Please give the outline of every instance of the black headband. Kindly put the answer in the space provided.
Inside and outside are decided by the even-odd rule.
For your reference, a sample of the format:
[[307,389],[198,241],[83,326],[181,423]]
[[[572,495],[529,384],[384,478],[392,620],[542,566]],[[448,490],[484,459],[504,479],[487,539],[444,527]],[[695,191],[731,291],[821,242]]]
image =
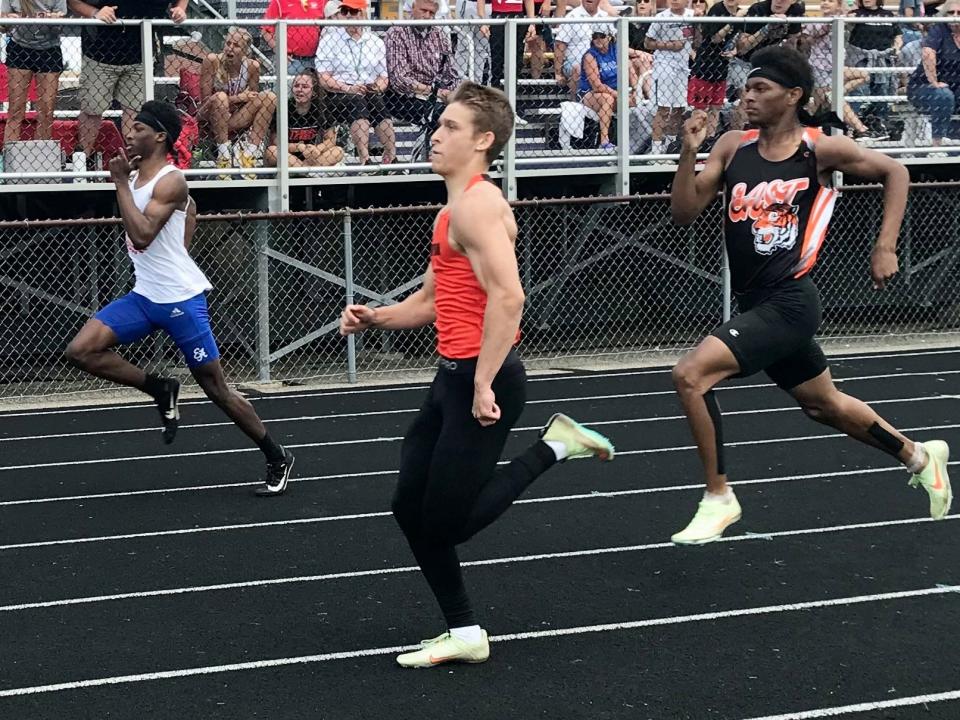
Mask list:
[[809,97],[812,88],[805,87],[799,77],[775,65],[759,65],[753,67],[749,73],[747,78],[758,78],[767,79],[784,87],[789,88],[799,87],[803,92],[805,97]]
[[146,110],[140,110],[134,120],[150,127],[155,131],[165,133],[167,137],[167,141],[172,148],[178,138],[172,134],[154,114]]

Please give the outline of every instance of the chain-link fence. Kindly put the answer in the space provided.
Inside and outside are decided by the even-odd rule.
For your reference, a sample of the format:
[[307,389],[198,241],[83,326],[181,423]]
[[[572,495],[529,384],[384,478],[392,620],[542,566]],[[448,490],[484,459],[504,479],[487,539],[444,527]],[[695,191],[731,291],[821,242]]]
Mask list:
[[635,173],[676,157],[680,124],[692,107],[707,111],[710,121],[705,151],[726,130],[743,128],[748,120],[740,97],[752,56],[773,45],[795,46],[809,59],[815,76],[810,111],[837,109],[858,141],[898,156],[947,157],[960,134],[959,79],[952,60],[951,17],[905,19],[865,9],[843,16],[837,0],[823,0],[820,17],[805,17],[802,3],[758,2],[744,9],[731,0],[653,12],[650,2],[628,8],[635,16],[610,17],[597,0],[587,0],[560,17],[497,14],[491,19],[436,20],[437,3],[417,0],[409,12],[414,19],[391,23],[364,19],[363,0],[323,8],[318,0],[303,0],[305,19],[267,17],[261,21],[182,19],[186,3],[155,7],[154,18],[134,19],[128,7],[75,0],[73,17],[64,17],[66,0],[9,0],[14,14],[0,40],[0,118],[5,156],[0,183],[106,181],[109,160],[122,151],[135,112],[146,99],[167,100],[178,108],[184,132],[173,158],[193,180],[255,181],[282,186],[290,180],[346,176],[359,182],[371,173],[427,173],[429,139],[451,91],[467,77],[504,88],[517,110],[516,132],[500,167],[505,174],[549,172],[559,167],[597,166]]
[[[340,380],[432,366],[435,359],[433,329],[361,335],[351,342],[338,335],[338,317],[347,300],[376,305],[395,303],[417,288],[428,261],[430,235],[437,207],[201,217],[190,251],[216,288],[210,295],[211,318],[229,378],[234,382],[258,380]],[[519,234],[517,254],[527,301],[522,327],[522,354],[536,363],[666,360],[690,347],[735,309],[725,302],[722,205],[716,202],[689,228],[672,224],[668,196],[653,195],[626,198],[515,202]],[[61,358],[66,343],[91,314],[130,287],[131,276],[118,221],[0,222],[0,396],[9,397],[87,390],[106,386],[68,367]],[[900,243],[901,275],[882,294],[871,289],[868,258],[883,213],[880,188],[846,188],[814,276],[820,286],[825,308],[821,337],[853,341],[936,337],[960,330],[960,286],[954,281],[960,260],[960,220],[948,209],[960,202],[960,183],[914,187]],[[122,352],[135,362],[187,375],[177,351],[162,333]]]

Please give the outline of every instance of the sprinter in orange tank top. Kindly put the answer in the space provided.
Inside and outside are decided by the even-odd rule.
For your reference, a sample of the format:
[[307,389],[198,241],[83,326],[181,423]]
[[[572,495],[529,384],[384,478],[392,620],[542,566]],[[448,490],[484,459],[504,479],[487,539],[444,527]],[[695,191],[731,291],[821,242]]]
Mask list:
[[880,153],[861,147],[847,137],[824,135],[804,109],[813,88],[813,75],[807,60],[795,50],[775,46],[755,53],[742,101],[753,130],[728,132],[718,140],[699,175],[694,174],[695,156],[706,135],[706,114],[697,111],[685,124],[680,162],[671,191],[672,214],[676,222],[689,225],[724,189],[726,250],[740,314],[717,328],[673,368],[673,378],[703,462],[707,489],[690,524],[671,538],[675,544],[701,544],[719,539],[727,527],[741,518],[740,504],[727,483],[719,405],[712,388],[728,377],[744,377],[762,370],[780,387],[790,394],[809,417],[896,458],[913,475],[909,484],[927,489],[933,519],[942,519],[949,511],[952,495],[947,469],[949,448],[943,440],[915,442],[904,436],[863,402],[836,389],[825,357],[814,337],[822,317],[818,290],[809,276],[825,238],[836,196],[830,177],[835,170],[884,183],[883,221],[870,260],[872,283],[879,291],[898,272],[896,245],[907,199],[909,174],[903,165]]
[[510,463],[497,468],[503,447],[526,402],[525,369],[515,350],[524,301],[515,252],[517,228],[512,211],[497,188],[483,176],[512,133],[514,113],[503,92],[466,82],[453,95],[432,138],[431,166],[446,182],[448,202],[436,217],[430,260],[421,288],[399,304],[376,307],[348,305],[341,316],[341,333],[347,335],[371,328],[398,330],[435,324],[440,358],[438,371],[419,414],[407,431],[402,445],[398,483],[393,501],[394,514],[445,617],[448,631],[397,658],[403,667],[428,667],[451,661],[478,663],[489,657],[487,635],[477,622],[463,583],[456,547],[496,520],[531,483],[555,463],[573,457],[613,458],[614,448],[607,439],[559,413],[550,418],[536,442]]

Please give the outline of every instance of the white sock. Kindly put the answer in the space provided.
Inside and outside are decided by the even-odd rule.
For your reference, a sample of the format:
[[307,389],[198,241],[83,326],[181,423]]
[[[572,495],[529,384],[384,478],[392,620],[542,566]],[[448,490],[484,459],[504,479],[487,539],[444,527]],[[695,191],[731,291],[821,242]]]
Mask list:
[[651,154],[657,155],[661,154],[665,154],[666,148],[666,140],[653,140],[651,148]]
[[553,451],[558,462],[563,460],[568,457],[568,451],[565,444],[559,441],[549,440],[545,440],[544,443],[548,445]]
[[706,490],[704,493],[703,499],[708,502],[715,502],[730,503],[734,498],[733,492],[728,486],[724,493],[714,493]]
[[911,474],[918,474],[925,468],[928,458],[926,451],[922,443],[915,443],[915,449],[912,455],[908,461],[904,463],[906,467]]
[[478,625],[472,625],[462,627],[450,628],[450,634],[464,642],[475,644],[481,642],[482,638],[482,628]]
[[221,157],[230,157],[230,147],[229,143],[221,143],[217,145],[218,151],[218,155]]
[[246,152],[252,156],[256,157],[260,146],[250,143],[246,143]]
[[667,135],[666,137],[665,135],[666,146],[668,147],[675,141],[677,136],[675,135]]

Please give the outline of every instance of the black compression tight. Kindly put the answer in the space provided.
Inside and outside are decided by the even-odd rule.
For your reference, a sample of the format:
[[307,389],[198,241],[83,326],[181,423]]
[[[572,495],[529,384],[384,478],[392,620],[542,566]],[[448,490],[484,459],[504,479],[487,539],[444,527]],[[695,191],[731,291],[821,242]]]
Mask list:
[[554,452],[540,440],[510,463],[498,468],[497,464],[512,427],[519,418],[526,399],[525,374],[522,364],[511,354],[492,385],[502,416],[493,426],[482,427],[472,416],[474,361],[457,361],[457,369],[441,369],[432,383],[423,407],[407,432],[403,442],[398,483],[393,501],[393,514],[407,538],[414,555],[444,614],[448,627],[472,626],[476,622],[463,582],[456,547],[496,520],[534,480],[556,462]]

